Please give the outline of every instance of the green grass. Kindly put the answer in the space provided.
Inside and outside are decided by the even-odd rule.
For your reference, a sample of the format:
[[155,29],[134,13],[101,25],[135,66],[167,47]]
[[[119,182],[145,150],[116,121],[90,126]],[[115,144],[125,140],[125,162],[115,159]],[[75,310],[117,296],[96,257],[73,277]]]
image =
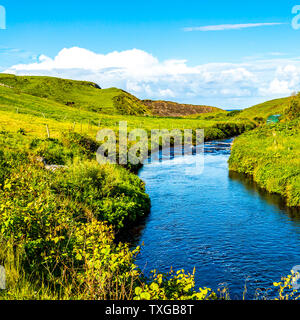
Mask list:
[[300,207],[300,121],[299,117],[300,105],[300,95],[291,100],[287,108],[285,99],[282,106],[280,107],[282,111],[283,117],[281,123],[275,124],[265,125],[250,132],[243,134],[235,140],[229,163],[230,170],[246,174],[250,176],[257,182],[259,186],[265,189],[271,193],[279,194],[285,198],[288,206],[295,207]]
[[[14,98],[18,100],[23,99],[25,94],[48,100],[40,103],[46,105],[54,102],[55,106],[70,106],[77,110],[91,111],[96,113],[107,114],[118,114],[141,115],[149,112],[148,108],[138,99],[132,95],[122,90],[115,88],[105,89],[101,89],[94,83],[90,82],[69,80],[49,77],[17,76],[6,74],[0,74],[0,87],[1,91],[0,95],[2,96],[4,88],[9,89],[15,94]],[[11,99],[5,100],[5,96],[0,103],[10,103]],[[32,99],[34,104],[38,103],[39,99]],[[30,97],[27,96],[25,101],[30,102]],[[8,87],[1,86],[1,84],[6,86]]]
[[61,131],[68,130],[74,130],[77,132],[87,134],[94,138],[97,132],[101,128],[108,127],[117,130],[120,121],[126,121],[129,128],[143,128],[149,132],[153,129],[205,129],[207,139],[227,138],[229,134],[224,132],[218,128],[220,123],[226,123],[233,130],[232,135],[241,133],[247,128],[256,126],[248,120],[237,120],[229,117],[193,118],[168,118],[120,115],[107,115],[84,110],[79,111],[71,107],[64,106],[60,104],[25,94],[17,94],[8,88],[4,88],[0,86],[0,129],[12,132],[17,132],[20,128],[24,129],[26,133],[32,136],[45,137],[46,133],[45,125],[48,125],[52,137],[59,137]]
[[289,96],[288,98],[285,98],[277,99],[265,102],[246,109],[240,112],[236,117],[239,118],[247,118],[252,120],[256,118],[263,118],[265,121],[269,116],[279,114],[283,114],[285,109],[288,105],[290,100]]
[[[119,121],[128,121],[128,128],[143,128],[149,131],[153,129],[206,129],[206,139],[225,138],[227,135],[216,127],[219,122],[231,124],[235,134],[243,132],[245,126],[253,125],[249,121],[236,119],[226,116],[226,113],[213,114],[194,117],[176,118],[170,118],[154,117],[150,115],[144,116],[147,111],[141,107],[140,102],[137,98],[118,89],[111,89],[103,90],[97,89],[93,83],[45,77],[20,77],[0,74],[0,129],[15,132],[22,128],[28,135],[44,137],[46,132],[45,126],[48,125],[52,137],[58,137],[61,131],[70,130],[88,134],[94,138],[99,128],[108,127],[117,130]],[[105,108],[91,108],[90,98],[99,105],[105,104]],[[68,104],[70,101],[76,104]]]

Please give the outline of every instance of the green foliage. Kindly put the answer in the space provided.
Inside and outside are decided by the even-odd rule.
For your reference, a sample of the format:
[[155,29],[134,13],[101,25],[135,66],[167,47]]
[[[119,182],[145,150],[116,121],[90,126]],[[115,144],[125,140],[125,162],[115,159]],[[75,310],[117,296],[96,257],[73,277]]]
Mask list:
[[296,95],[291,97],[290,100],[288,107],[286,108],[284,112],[286,117],[286,119],[290,121],[295,119],[300,118],[300,93],[299,93]]
[[[16,137],[13,138],[12,135],[6,132],[0,132],[0,186],[4,186],[3,185],[7,176],[9,176],[12,170],[17,166],[28,163],[28,159],[27,155],[25,151],[21,149],[22,145],[22,139],[16,139]],[[18,152],[13,152],[9,149],[7,147],[5,148],[2,146],[6,146],[10,144],[10,148],[18,150]]]
[[253,120],[259,124],[264,124],[265,123],[265,119],[262,117],[254,117]]
[[47,163],[57,165],[65,165],[68,161],[68,160],[73,158],[74,156],[74,150],[64,148],[63,144],[57,139],[33,139],[31,142],[29,147],[32,152],[36,155],[43,158],[46,162]]
[[[86,222],[93,218],[99,221],[107,221],[117,230],[125,226],[126,222],[132,222],[149,211],[150,204],[149,197],[145,193],[144,184],[137,176],[118,166],[109,165],[101,166],[95,161],[88,160],[87,150],[95,147],[92,143],[86,145],[82,152],[81,141],[86,137],[72,136],[72,149],[65,147],[63,143],[55,139],[34,139],[26,143],[22,141],[15,151],[12,145],[4,147],[5,142],[13,141],[13,135],[4,132],[0,137],[0,144],[2,148],[0,152],[0,228],[2,236],[7,239],[13,237],[14,243],[23,245],[29,262],[28,267],[32,270],[47,268],[53,270],[65,262],[72,244],[71,237],[77,222]],[[42,164],[35,160],[36,155],[42,156],[48,161],[52,161],[59,164],[66,163],[70,166],[54,172],[47,171]],[[66,135],[66,141],[70,141]],[[73,159],[76,154],[77,160]]]
[[216,295],[211,289],[207,288],[200,288],[199,291],[195,291],[195,281],[194,277],[195,269],[193,274],[185,273],[184,270],[179,270],[175,274],[173,270],[166,274],[160,274],[154,269],[151,279],[146,283],[142,284],[142,286],[135,288],[135,293],[134,300],[213,300],[218,299]]
[[25,130],[26,129],[21,128],[16,132],[22,135],[26,135]]
[[64,196],[73,201],[85,206],[99,220],[106,221],[117,229],[121,228],[125,226],[125,221],[132,222],[149,211],[150,205],[149,197],[145,193],[144,185],[137,176],[131,174],[124,168],[109,165],[101,166],[95,162],[85,162],[76,164],[58,175],[51,186],[57,195]]
[[125,92],[113,98],[114,105],[119,114],[125,115],[129,115],[150,114],[150,113],[146,106],[141,103],[136,97]]
[[294,284],[298,282],[297,281],[299,278],[299,273],[296,273],[292,270],[290,275],[286,276],[281,279],[281,282],[276,283],[273,283],[273,287],[278,288],[278,297],[274,300],[298,300],[300,299],[300,295],[298,291],[299,290],[294,289]]
[[256,126],[255,124],[251,122],[239,123],[222,122],[218,122],[212,127],[219,129],[223,134],[225,138],[228,137],[230,137],[242,134],[243,132],[248,131],[255,128]]
[[63,132],[61,135],[61,139],[40,139],[36,138],[32,140],[29,145],[29,150],[34,154],[40,157],[44,158],[45,162],[49,164],[60,165],[65,165],[71,162],[71,163],[76,159],[95,159],[95,154],[100,145],[97,142],[86,135],[84,135],[74,132]]
[[94,220],[88,224],[78,226],[75,232],[76,241],[74,246],[73,253],[75,260],[82,263],[82,267],[72,274],[77,284],[77,294],[81,295],[86,299],[94,299],[109,300],[131,299],[132,292],[134,284],[138,279],[140,273],[134,263],[134,258],[140,249],[130,250],[128,245],[120,243],[117,246],[114,242],[113,229],[104,224]]
[[225,115],[228,117],[234,117],[238,115],[243,111],[240,110],[234,110],[229,112]]
[[[10,285],[3,297],[11,299],[22,296],[23,299],[59,298],[70,299],[134,299],[135,287],[140,285],[144,288],[154,288],[154,284],[146,282],[143,275],[134,264],[134,260],[140,249],[130,250],[127,244],[115,244],[114,231],[120,227],[127,217],[134,220],[138,214],[144,214],[149,208],[149,199],[144,193],[144,187],[138,177],[119,167],[113,166],[101,166],[89,161],[78,164],[63,172],[49,172],[29,161],[20,164],[18,168],[12,168],[9,174],[5,174],[5,181],[0,190],[0,236],[3,242],[11,243],[14,248],[19,248],[18,254],[11,253],[8,255],[1,249],[3,264],[9,268]],[[206,298],[202,291],[198,294],[192,290],[193,280],[190,276],[182,273],[174,276],[163,276],[166,297],[185,299],[189,297],[202,299]],[[37,275],[44,293],[34,293],[35,282],[30,279],[29,274]],[[105,220],[115,224],[113,229],[100,220]],[[16,255],[19,264],[11,266],[11,261]],[[114,201],[114,208],[109,205],[103,206],[106,201]],[[20,291],[23,285],[23,296]],[[96,208],[102,206],[103,210]]]
[[265,126],[244,134],[235,140],[229,163],[230,170],[235,171],[249,175],[263,188],[272,193],[277,193],[286,198],[287,205],[292,206],[300,206],[300,133],[299,120],[293,120],[295,121]]
[[88,157],[92,155],[93,156],[99,147],[99,145],[97,142],[86,135],[84,135],[74,132],[64,132],[62,135],[62,141],[65,147],[69,149],[79,149],[81,153]]

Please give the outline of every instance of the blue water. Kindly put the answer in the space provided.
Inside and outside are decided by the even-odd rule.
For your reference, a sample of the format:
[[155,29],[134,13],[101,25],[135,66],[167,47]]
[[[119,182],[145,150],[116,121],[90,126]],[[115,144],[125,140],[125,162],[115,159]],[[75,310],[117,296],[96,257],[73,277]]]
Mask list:
[[[265,289],[272,287],[272,282],[280,280],[282,276],[287,275],[293,267],[300,264],[300,213],[287,211],[279,197],[266,194],[244,177],[236,174],[229,174],[228,167],[231,140],[205,143],[204,170],[194,164],[201,163],[200,155],[178,156],[171,160],[156,160],[145,164],[139,173],[140,178],[145,181],[147,192],[150,196],[152,204],[151,212],[144,225],[139,231],[138,243],[145,243],[137,262],[140,268],[149,274],[150,270],[156,269],[162,272],[168,272],[171,266],[176,270],[182,268],[192,273],[196,267],[196,287],[209,287],[216,290],[224,284],[229,288],[232,299],[238,299],[242,297],[246,282],[248,291],[246,298],[253,299],[257,288],[261,288],[265,294]],[[271,298],[275,293],[271,290],[267,293]]]

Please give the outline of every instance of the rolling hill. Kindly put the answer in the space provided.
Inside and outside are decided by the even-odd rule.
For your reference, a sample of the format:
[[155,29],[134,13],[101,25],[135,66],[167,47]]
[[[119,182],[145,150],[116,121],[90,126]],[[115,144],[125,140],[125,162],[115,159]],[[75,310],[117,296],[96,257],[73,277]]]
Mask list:
[[22,101],[26,94],[27,100],[32,97],[33,102],[37,102],[37,98],[42,98],[41,104],[53,102],[58,106],[60,104],[62,108],[66,106],[81,110],[90,111],[105,114],[140,115],[148,114],[149,110],[138,98],[120,89],[114,88],[102,89],[96,84],[92,82],[68,80],[64,79],[49,77],[27,76],[18,76],[6,74],[0,74],[0,101],[1,105],[6,104],[2,96],[12,95],[16,100],[19,96]]
[[[198,114],[217,112],[223,112],[223,110],[218,108],[208,106],[184,104],[166,101],[141,100],[126,91],[117,88],[101,89],[96,83],[85,81],[79,81],[63,79],[53,77],[37,76],[17,76],[9,74],[0,74],[0,102],[2,107],[7,104],[14,101],[14,106],[16,106],[16,100],[27,101],[32,99],[33,105],[37,103],[41,105],[52,103],[62,108],[69,107],[82,111],[96,112],[102,114],[137,115],[151,115],[165,117],[177,117]],[[37,98],[44,99],[39,101]]]
[[290,97],[286,97],[286,98],[277,99],[268,101],[251,107],[243,110],[238,114],[238,117],[251,119],[251,120],[255,118],[263,118],[265,119],[272,115],[281,114],[283,114],[285,109],[289,105]]

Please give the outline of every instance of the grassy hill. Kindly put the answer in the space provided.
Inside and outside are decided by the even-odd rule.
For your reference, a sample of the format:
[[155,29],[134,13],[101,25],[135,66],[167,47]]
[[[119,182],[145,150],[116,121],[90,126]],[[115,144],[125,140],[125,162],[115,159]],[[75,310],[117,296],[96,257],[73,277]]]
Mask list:
[[60,107],[62,111],[69,107],[77,110],[93,112],[101,114],[138,115],[152,115],[166,117],[175,117],[206,113],[219,112],[224,112],[221,109],[208,106],[198,106],[165,101],[156,101],[148,100],[142,101],[126,91],[117,88],[101,89],[96,83],[85,81],[76,81],[51,77],[31,76],[17,76],[9,74],[0,74],[0,103],[2,108],[11,106],[18,107],[23,107],[23,100],[27,106],[32,103],[34,107],[39,106],[39,111],[44,112],[48,112],[52,105],[57,108]]
[[143,103],[148,106],[151,111],[153,115],[168,117],[177,117],[191,115],[206,113],[221,112],[225,112],[224,110],[214,107],[200,105],[182,104],[174,102],[168,101],[160,101],[144,100]]
[[105,114],[116,114],[143,115],[149,112],[147,107],[138,99],[134,96],[120,89],[115,88],[101,89],[97,84],[90,82],[69,80],[50,77],[24,76],[18,76],[6,74],[0,74],[0,89],[1,105],[10,104],[15,102],[3,99],[3,94],[6,98],[9,95],[14,95],[14,100],[22,100],[25,96],[27,101],[31,100],[35,105],[38,100],[28,96],[31,96],[48,100],[39,101],[41,107],[46,104],[47,106],[54,102],[56,106],[66,107],[66,106],[82,110],[95,112]]
[[277,99],[276,99],[259,104],[249,108],[245,109],[238,114],[238,117],[245,118],[253,119],[256,118],[262,118],[266,119],[267,118],[271,115],[279,114],[283,114],[290,101],[290,97],[285,98]]
[[269,115],[278,113],[283,115],[280,122],[276,124],[263,124],[253,131],[243,134],[235,140],[229,163],[230,170],[249,175],[261,187],[265,189],[269,192],[279,194],[286,199],[286,204],[291,207],[300,207],[300,105],[300,94],[290,98],[286,98],[270,101],[255,107],[248,109],[241,113],[249,117],[258,116],[265,118]]

